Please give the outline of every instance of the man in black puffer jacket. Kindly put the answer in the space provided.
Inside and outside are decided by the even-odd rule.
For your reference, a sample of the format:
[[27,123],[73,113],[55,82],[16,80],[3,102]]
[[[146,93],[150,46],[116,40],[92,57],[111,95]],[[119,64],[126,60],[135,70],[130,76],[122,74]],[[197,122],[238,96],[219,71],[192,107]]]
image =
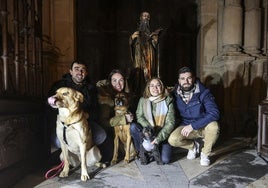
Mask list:
[[[92,131],[92,135],[94,143],[98,146],[102,155],[102,162],[110,162],[113,152],[113,146],[112,141],[107,135],[103,128],[99,124],[99,107],[97,95],[97,90],[94,84],[90,83],[88,76],[87,65],[80,61],[74,61],[71,65],[69,73],[63,75],[62,79],[54,83],[48,93],[48,103],[52,108],[54,104],[53,98],[55,94],[56,90],[62,87],[67,87],[72,88],[80,92],[84,95],[84,100],[81,105],[83,110],[89,114],[89,120],[88,118],[89,125]],[[53,139],[55,143],[54,144],[59,147],[59,145],[55,134]]]

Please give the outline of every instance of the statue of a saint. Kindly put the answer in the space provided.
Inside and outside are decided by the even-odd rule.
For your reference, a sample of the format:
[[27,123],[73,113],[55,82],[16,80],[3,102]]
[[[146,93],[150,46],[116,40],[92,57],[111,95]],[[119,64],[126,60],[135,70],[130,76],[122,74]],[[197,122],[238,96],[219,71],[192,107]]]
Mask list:
[[[144,89],[143,87],[146,81],[151,78],[154,77],[159,77],[159,69],[158,46],[158,41],[160,33],[163,29],[158,29],[152,32],[150,31],[150,27],[149,23],[150,19],[150,14],[147,12],[142,12],[140,16],[140,22],[137,31],[136,31],[130,36],[129,43],[131,51],[131,59],[133,63],[135,72],[135,76],[139,76],[138,77],[136,81],[140,83],[135,85],[139,85],[140,89]],[[144,84],[141,83],[144,82]]]

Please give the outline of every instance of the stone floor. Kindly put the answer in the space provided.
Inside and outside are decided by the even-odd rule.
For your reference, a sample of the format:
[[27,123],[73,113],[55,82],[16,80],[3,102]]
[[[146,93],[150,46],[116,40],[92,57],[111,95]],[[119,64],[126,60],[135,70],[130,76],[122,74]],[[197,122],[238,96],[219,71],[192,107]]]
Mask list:
[[[240,138],[237,138],[224,142],[215,147],[211,156],[212,165],[205,167],[200,166],[199,162],[199,158],[192,160],[187,160],[185,157],[188,151],[180,149],[175,150],[174,158],[173,162],[167,165],[157,165],[154,161],[147,165],[141,165],[139,160],[134,160],[127,165],[122,162],[104,169],[98,169],[95,167],[88,168],[91,177],[93,178],[84,183],[80,179],[80,168],[75,169],[67,178],[60,178],[56,177],[51,179],[45,180],[43,175],[42,179],[38,174],[30,175],[16,185],[15,188],[29,187],[44,188],[64,187],[65,188],[73,187],[112,188],[165,188],[187,188],[216,187],[225,188],[240,187],[255,188],[268,187],[268,168],[267,159],[259,156],[256,151],[255,146],[251,144],[248,139]],[[39,181],[34,182],[37,178]]]

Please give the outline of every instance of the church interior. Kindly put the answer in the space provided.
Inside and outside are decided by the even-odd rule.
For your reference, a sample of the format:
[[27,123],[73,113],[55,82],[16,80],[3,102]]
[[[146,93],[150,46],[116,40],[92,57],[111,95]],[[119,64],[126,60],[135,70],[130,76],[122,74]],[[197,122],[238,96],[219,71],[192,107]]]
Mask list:
[[[135,88],[133,72],[135,66],[131,58],[130,36],[137,29],[141,12],[146,11],[150,13],[150,27],[153,32],[161,27],[157,49],[157,72],[156,76],[160,77],[167,88],[172,88],[177,82],[177,73],[180,67],[187,66],[192,67],[200,79],[213,94],[221,112],[220,127],[220,136],[215,147],[219,147],[214,153],[217,159],[223,158],[230,154],[234,156],[236,162],[247,156],[255,156],[259,166],[250,166],[261,174],[257,177],[247,178],[247,184],[242,184],[243,180],[238,180],[239,184],[220,184],[218,178],[211,180],[206,176],[213,176],[222,171],[211,168],[202,169],[197,173],[199,167],[194,167],[183,159],[181,155],[184,151],[177,151],[180,161],[169,168],[183,168],[186,175],[184,183],[185,187],[218,187],[213,185],[202,182],[201,178],[217,182],[219,187],[244,187],[258,179],[263,180],[254,187],[268,187],[268,169],[267,165],[268,149],[268,0],[189,0],[185,1],[171,0],[89,0],[0,0],[1,19],[0,24],[0,107],[0,187],[58,187],[66,185],[77,187],[89,187],[89,184],[72,184],[71,180],[78,178],[75,172],[70,180],[64,181],[59,179],[45,180],[42,173],[55,165],[55,156],[59,152],[54,150],[51,144],[51,135],[54,119],[50,119],[47,101],[47,93],[52,84],[64,74],[69,72],[70,64],[75,60],[79,60],[87,64],[90,79],[93,84],[107,78],[112,69],[121,69],[124,73],[133,92],[142,88]],[[146,186],[128,179],[123,179],[121,183],[132,182],[133,186],[128,187]],[[37,181],[26,177],[34,172],[38,175]],[[26,178],[29,184],[23,185],[17,184]],[[167,187],[176,187],[178,182],[172,182]],[[113,175],[114,171],[108,168],[107,174]],[[163,167],[156,168],[154,172],[163,171]],[[114,184],[114,188],[124,186],[119,184]],[[139,166],[140,170],[146,174],[146,170]],[[248,148],[250,153],[242,149]],[[117,170],[123,170],[121,165]],[[229,173],[231,181],[233,176]],[[104,188],[108,184],[102,184]],[[229,165],[221,161],[225,165]]]

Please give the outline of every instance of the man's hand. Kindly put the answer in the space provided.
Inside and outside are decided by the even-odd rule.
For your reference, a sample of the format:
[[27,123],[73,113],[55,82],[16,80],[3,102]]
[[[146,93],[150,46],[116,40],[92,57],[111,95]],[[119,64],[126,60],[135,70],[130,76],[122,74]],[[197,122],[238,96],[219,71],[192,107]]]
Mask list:
[[187,125],[186,127],[185,125],[181,132],[182,135],[186,137],[190,136],[189,135],[193,130],[192,126],[191,125]]

